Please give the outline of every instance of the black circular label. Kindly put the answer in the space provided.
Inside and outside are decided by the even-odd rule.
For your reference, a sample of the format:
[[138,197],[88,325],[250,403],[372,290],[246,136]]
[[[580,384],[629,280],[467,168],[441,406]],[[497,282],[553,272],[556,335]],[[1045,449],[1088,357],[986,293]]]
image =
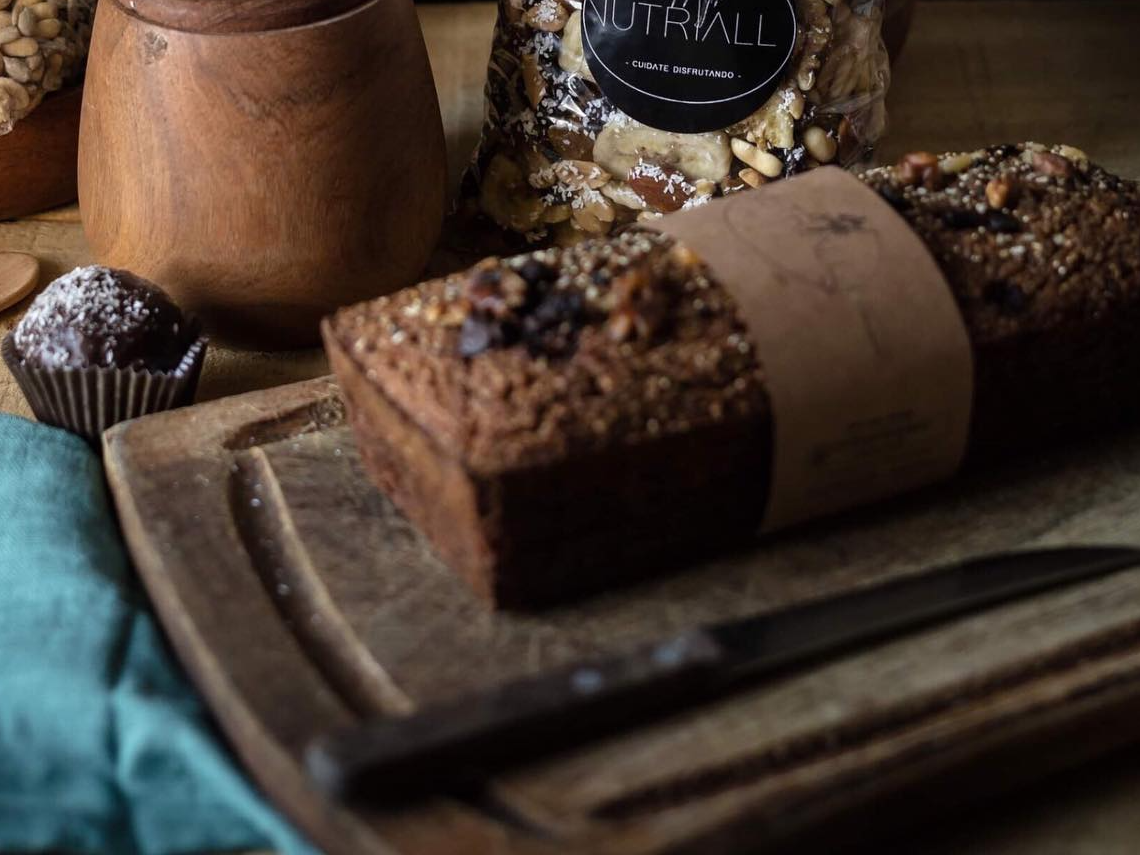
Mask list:
[[777,88],[794,51],[797,31],[793,0],[583,0],[583,46],[588,66],[604,94],[623,112],[646,125],[668,131],[694,133],[722,129],[744,119],[760,108]]

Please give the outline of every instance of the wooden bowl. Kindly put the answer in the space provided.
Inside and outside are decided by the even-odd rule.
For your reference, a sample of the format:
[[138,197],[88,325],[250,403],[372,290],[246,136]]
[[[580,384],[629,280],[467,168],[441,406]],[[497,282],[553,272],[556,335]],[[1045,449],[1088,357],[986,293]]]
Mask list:
[[86,236],[98,261],[131,269],[159,283],[218,335],[241,344],[280,348],[317,344],[319,319],[336,308],[403,287],[417,280],[438,237],[445,200],[446,163],[439,105],[412,0],[132,0],[130,11],[118,0],[103,0],[94,28],[80,141],[79,194]]
[[7,135],[0,137],[0,220],[13,219],[72,202],[77,198],[77,178],[76,173],[82,92],[81,85],[47,95],[39,106]]

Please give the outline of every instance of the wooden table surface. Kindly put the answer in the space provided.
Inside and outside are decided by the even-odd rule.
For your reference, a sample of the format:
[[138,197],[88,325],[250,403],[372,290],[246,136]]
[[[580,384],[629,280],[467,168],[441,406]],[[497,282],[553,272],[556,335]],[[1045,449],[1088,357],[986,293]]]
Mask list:
[[[895,71],[890,100],[890,131],[880,148],[880,160],[890,162],[909,149],[967,149],[995,142],[1029,139],[1078,145],[1109,169],[1140,179],[1140,54],[1134,40],[1140,29],[1140,4],[1126,0],[929,0],[920,3],[911,40]],[[898,851],[1015,853],[1029,855],[1110,855],[1140,851],[1140,754],[1138,750],[962,817],[953,818],[926,836],[926,842],[899,841]],[[423,7],[421,13],[445,117],[453,181],[469,155],[482,113],[481,87],[493,16],[491,4]],[[213,398],[321,375],[328,370],[322,353],[314,351],[271,354],[240,352],[218,345],[212,349],[203,378],[201,398]],[[45,282],[77,265],[91,262],[75,207],[0,225],[0,248],[34,252],[44,265]],[[0,410],[28,416],[26,404],[6,371],[0,365]],[[0,314],[0,335],[16,323],[28,302]]]

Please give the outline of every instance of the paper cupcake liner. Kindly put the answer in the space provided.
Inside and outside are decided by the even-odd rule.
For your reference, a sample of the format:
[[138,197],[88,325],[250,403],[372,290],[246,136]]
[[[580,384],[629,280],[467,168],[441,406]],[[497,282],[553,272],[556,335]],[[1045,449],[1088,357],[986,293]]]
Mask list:
[[94,367],[82,369],[40,369],[25,363],[18,355],[10,332],[0,345],[0,354],[26,397],[36,418],[43,423],[63,428],[98,443],[103,432],[119,422],[193,403],[204,360],[208,340],[202,336],[194,342],[179,365],[173,371],[157,372],[143,370]]

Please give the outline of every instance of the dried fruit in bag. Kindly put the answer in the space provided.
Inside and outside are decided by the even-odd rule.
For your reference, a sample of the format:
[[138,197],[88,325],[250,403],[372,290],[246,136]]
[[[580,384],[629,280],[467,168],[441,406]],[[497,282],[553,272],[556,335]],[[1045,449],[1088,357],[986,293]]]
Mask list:
[[889,64],[881,36],[882,0],[501,0],[486,88],[486,118],[480,144],[464,182],[459,216],[487,221],[512,238],[508,243],[572,243],[582,238],[607,234],[628,223],[699,205],[714,197],[757,186],[828,162],[851,166],[865,160],[884,129]]

